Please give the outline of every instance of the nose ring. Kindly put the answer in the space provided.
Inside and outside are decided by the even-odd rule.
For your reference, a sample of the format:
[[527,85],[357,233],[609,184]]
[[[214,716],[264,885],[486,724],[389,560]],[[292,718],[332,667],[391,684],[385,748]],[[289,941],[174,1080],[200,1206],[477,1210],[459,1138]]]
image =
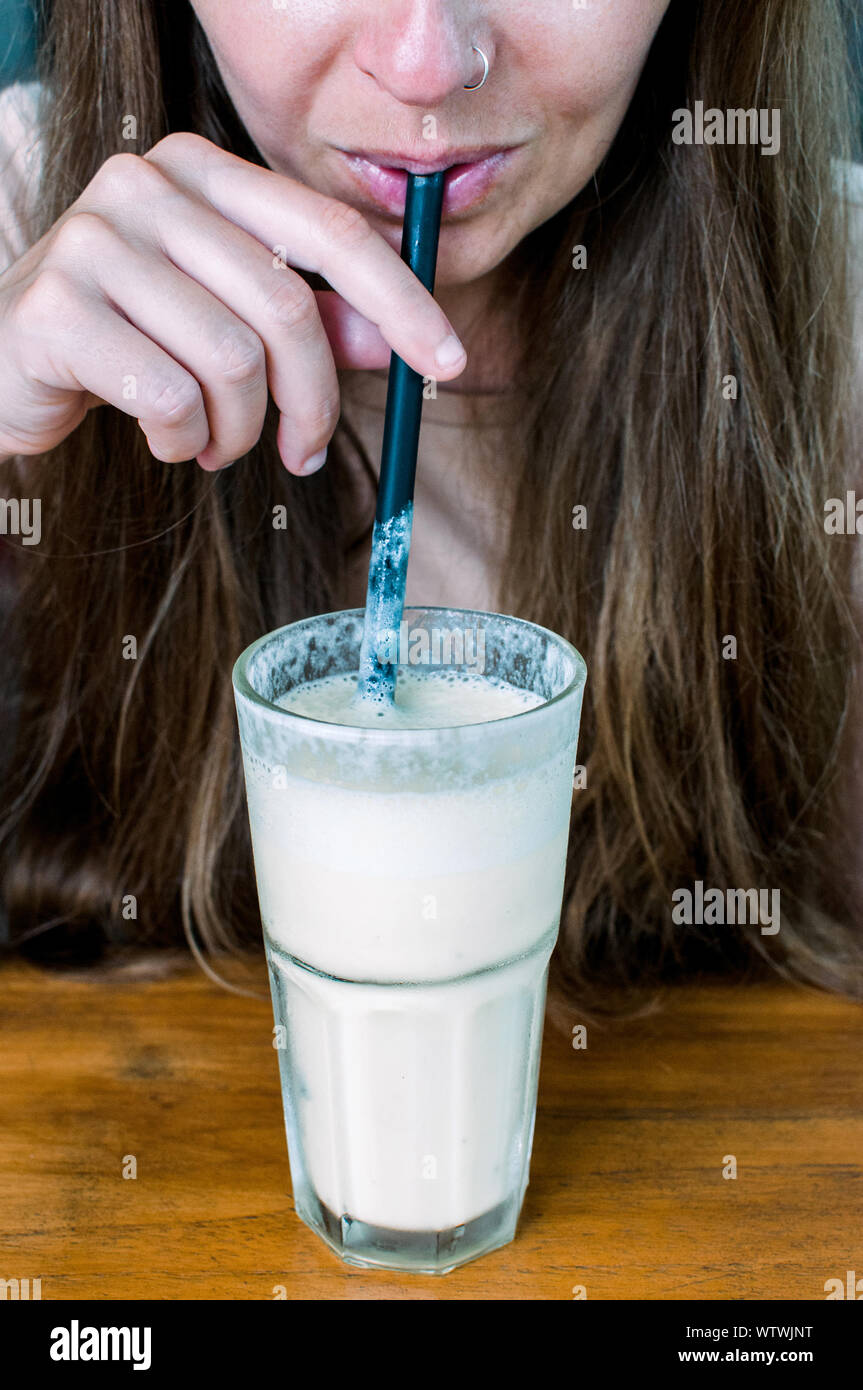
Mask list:
[[479,82],[471,85],[465,84],[464,90],[476,90],[484,84],[488,76],[489,70],[489,62],[484,52],[477,45],[472,45],[472,49],[479,54],[482,60],[484,68],[483,74]]

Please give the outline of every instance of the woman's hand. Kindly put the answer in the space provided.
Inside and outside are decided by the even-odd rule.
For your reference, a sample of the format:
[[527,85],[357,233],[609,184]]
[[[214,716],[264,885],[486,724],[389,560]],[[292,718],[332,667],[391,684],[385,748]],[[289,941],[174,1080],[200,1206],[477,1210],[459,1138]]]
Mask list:
[[[171,462],[195,458],[204,469],[217,469],[245,454],[260,437],[269,391],[280,411],[278,445],[283,462],[296,475],[316,470],[340,415],[337,367],[386,368],[392,349],[420,374],[450,380],[466,365],[453,351],[452,327],[438,305],[393,249],[357,210],[289,178],[247,163],[194,134],[178,133],[164,138],[147,155],[118,154],[106,161],[84,192],[43,238],[0,276],[0,456],[39,454],[54,447],[78,425],[91,407],[107,402],[139,420],[155,458]],[[313,292],[291,266],[321,274],[336,292]]]

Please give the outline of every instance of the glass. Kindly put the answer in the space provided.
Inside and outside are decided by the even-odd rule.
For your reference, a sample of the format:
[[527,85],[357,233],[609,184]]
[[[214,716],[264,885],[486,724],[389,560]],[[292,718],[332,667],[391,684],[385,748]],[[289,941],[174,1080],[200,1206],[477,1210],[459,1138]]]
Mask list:
[[358,669],[364,610],[339,612],[288,625],[257,640],[237,659],[233,673],[257,883],[274,1010],[288,1147],[296,1213],[347,1263],[427,1273],[446,1272],[513,1239],[528,1179],[549,958],[558,934],[577,741],[586,668],[576,649],[544,628],[514,618],[466,610],[407,608],[399,656],[464,675],[482,671],[541,697],[545,703],[486,723],[419,729],[346,726],[291,713],[275,703],[298,684]]

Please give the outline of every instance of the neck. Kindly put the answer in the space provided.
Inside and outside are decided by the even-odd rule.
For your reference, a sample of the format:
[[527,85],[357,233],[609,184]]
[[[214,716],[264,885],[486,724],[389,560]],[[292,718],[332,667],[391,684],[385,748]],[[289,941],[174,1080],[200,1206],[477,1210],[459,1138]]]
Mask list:
[[506,296],[501,293],[501,276],[498,269],[466,285],[443,285],[436,288],[435,296],[467,349],[468,363],[463,373],[453,381],[439,385],[438,389],[460,394],[509,392],[512,388],[515,358],[511,318],[506,309]]

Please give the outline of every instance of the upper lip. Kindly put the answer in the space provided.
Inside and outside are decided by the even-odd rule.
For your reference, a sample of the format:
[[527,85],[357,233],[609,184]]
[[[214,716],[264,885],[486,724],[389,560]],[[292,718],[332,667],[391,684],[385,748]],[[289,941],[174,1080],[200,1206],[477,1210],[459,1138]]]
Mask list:
[[407,152],[367,150],[344,150],[348,155],[365,159],[382,167],[403,169],[413,174],[428,174],[449,168],[455,165],[474,163],[514,147],[492,145],[478,148],[453,148],[443,151],[434,158],[416,158]]

